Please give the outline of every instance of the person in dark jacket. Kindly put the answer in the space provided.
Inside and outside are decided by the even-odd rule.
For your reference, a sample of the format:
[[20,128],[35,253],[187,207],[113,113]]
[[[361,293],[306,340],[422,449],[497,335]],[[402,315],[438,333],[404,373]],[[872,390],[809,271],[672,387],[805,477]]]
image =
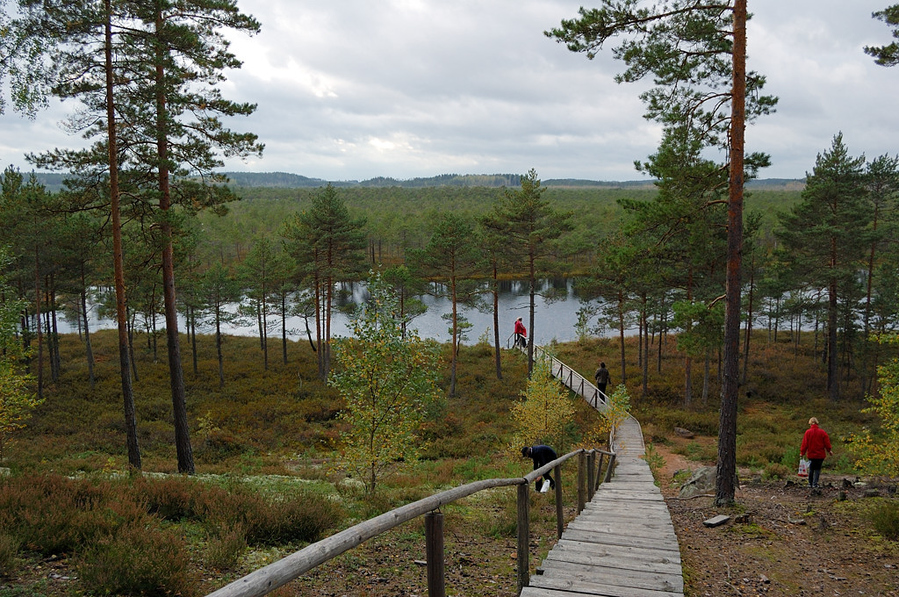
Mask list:
[[[536,445],[534,446],[526,446],[521,449],[522,456],[532,458],[535,470],[559,458],[556,453],[551,447],[544,445]],[[535,488],[544,493],[549,489],[555,488],[555,482],[552,478],[550,473],[548,472],[543,475],[542,479],[537,479],[541,483]],[[546,482],[548,480],[548,488]]]
[[803,457],[807,456],[810,462],[808,478],[810,486],[814,489],[819,488],[819,478],[823,462],[827,454],[832,455],[832,448],[829,436],[824,430],[820,428],[818,420],[813,416],[809,421],[809,428],[805,433],[801,444],[800,455]]
[[606,389],[610,379],[610,374],[604,362],[601,362],[594,376],[597,388],[606,397]]

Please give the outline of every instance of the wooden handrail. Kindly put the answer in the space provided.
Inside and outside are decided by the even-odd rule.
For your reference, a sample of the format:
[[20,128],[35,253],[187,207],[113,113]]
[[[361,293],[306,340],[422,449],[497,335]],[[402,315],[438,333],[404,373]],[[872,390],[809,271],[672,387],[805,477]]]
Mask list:
[[[587,453],[598,453],[611,456],[606,481],[610,478],[614,454],[600,450],[577,449],[519,478],[481,480],[450,489],[395,509],[330,536],[249,574],[211,593],[207,597],[261,597],[327,561],[359,545],[365,541],[420,516],[432,513],[440,507],[487,489],[518,485],[518,590],[529,584],[529,484],[554,468],[556,473],[557,528],[560,537],[563,528],[562,492],[560,478],[561,464],[576,455],[584,459]],[[439,564],[428,559],[428,582],[440,583],[440,588],[429,586],[429,594],[438,595],[443,594],[442,555]],[[581,463],[578,478],[578,496],[582,495],[582,487],[588,483]],[[429,544],[428,553],[442,553],[442,534],[439,543]],[[442,520],[429,519],[428,525],[437,525],[429,528],[442,528]],[[435,531],[428,531],[429,542],[436,541]],[[439,570],[431,570],[432,565],[439,566]]]
[[[615,452],[579,449],[560,457],[520,478],[483,480],[467,484],[406,505],[356,525],[310,545],[271,564],[255,571],[209,594],[208,597],[261,597],[325,562],[359,545],[365,541],[422,515],[432,514],[442,506],[487,489],[508,486],[518,486],[518,591],[529,584],[529,488],[531,482],[555,468],[556,480],[555,488],[558,536],[561,537],[563,526],[561,464],[575,455],[579,456],[577,488],[579,513],[600,483],[604,456],[610,456],[603,482],[608,482],[611,478],[616,458]],[[442,517],[430,516],[426,522],[429,595],[437,596],[445,594],[443,583],[443,562],[442,553]],[[590,405],[590,398],[585,395],[584,385],[592,386],[584,377],[569,367],[567,386],[574,391],[575,375],[580,381],[580,394]],[[594,386],[592,406],[599,411],[600,400],[605,405],[607,397]],[[562,381],[565,364],[551,356],[551,373],[555,364],[560,364],[557,377]],[[593,472],[596,452],[601,455],[594,480]],[[535,351],[545,352],[542,348],[534,346]],[[439,557],[439,565],[431,560]],[[610,445],[615,434],[612,429]]]

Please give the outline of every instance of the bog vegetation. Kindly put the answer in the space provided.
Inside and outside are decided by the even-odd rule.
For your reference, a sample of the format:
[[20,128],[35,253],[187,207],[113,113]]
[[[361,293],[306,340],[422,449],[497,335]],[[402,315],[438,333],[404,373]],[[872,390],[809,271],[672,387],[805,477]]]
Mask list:
[[[82,336],[60,337],[60,375],[26,427],[10,438],[4,462],[10,472],[0,483],[0,565],[8,585],[37,594],[77,591],[126,594],[201,594],[320,537],[391,508],[461,483],[491,477],[519,476],[531,468],[517,453],[522,430],[539,423],[522,413],[524,397],[560,402],[568,423],[548,430],[560,454],[582,444],[596,446],[603,423],[587,405],[542,379],[540,365],[534,369],[536,383],[528,385],[526,356],[514,350],[502,353],[503,380],[496,379],[490,345],[462,346],[456,395],[439,409],[423,409],[417,435],[420,460],[379,479],[379,492],[367,493],[362,479],[342,465],[341,445],[349,427],[342,393],[319,378],[317,360],[308,343],[289,342],[287,365],[276,359],[266,368],[258,339],[226,336],[222,345],[229,366],[224,386],[219,385],[215,338],[198,335],[197,373],[187,373],[188,411],[195,439],[196,477],[172,476],[177,470],[164,348],[155,353],[141,334],[135,352],[138,431],[144,456],[144,475],[129,475],[120,408],[114,331],[95,334],[95,387],[89,388]],[[827,468],[853,476],[856,454],[844,438],[879,421],[857,401],[830,402],[824,398],[824,375],[808,335],[797,347],[760,331],[739,419],[738,461],[744,473],[773,478],[791,478],[798,458],[798,445],[809,414],[816,414],[835,440],[835,454]],[[630,409],[643,424],[648,443],[675,448],[698,465],[714,462],[717,430],[717,386],[706,401],[682,406],[683,358],[670,337],[660,346],[657,336],[647,393],[642,394],[637,339],[626,340]],[[449,520],[488,541],[515,535],[515,511],[506,498],[498,496],[448,510]],[[618,350],[617,340],[595,339],[552,347],[560,358],[588,377],[599,359]],[[39,563],[53,562],[77,581],[48,584],[33,573]],[[867,524],[888,536],[894,515],[886,503]],[[536,528],[552,528],[554,507],[548,503],[533,508]],[[441,347],[439,387],[448,390],[449,346]],[[696,440],[683,444],[671,441],[675,425],[697,432]]]

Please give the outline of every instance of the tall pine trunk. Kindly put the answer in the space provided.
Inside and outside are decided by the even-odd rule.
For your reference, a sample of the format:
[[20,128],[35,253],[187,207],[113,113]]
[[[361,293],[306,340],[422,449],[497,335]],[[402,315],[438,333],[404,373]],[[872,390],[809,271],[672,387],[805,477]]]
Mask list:
[[[186,397],[179,338],[175,287],[172,226],[168,214],[171,207],[171,193],[169,177],[167,123],[167,103],[164,89],[165,81],[162,49],[158,47],[156,58],[156,112],[159,201],[159,208],[162,214],[161,230],[163,238],[162,265],[163,288],[169,370],[175,432],[175,438],[179,473],[194,474],[195,470],[187,420]],[[163,23],[161,14],[157,12],[156,33],[160,36]]]
[[730,160],[727,240],[727,255],[724,340],[724,379],[719,424],[718,454],[716,476],[716,505],[733,504],[736,487],[736,447],[737,413],[739,389],[739,346],[741,299],[741,279],[743,236],[744,135],[745,121],[747,0],[735,0],[733,8],[733,39],[732,56],[733,60],[732,111],[730,127]]
[[106,0],[105,45],[105,66],[107,125],[110,189],[114,261],[114,272],[116,303],[116,315],[119,355],[119,363],[129,465],[134,469],[140,470],[142,465],[137,433],[135,406],[131,374],[132,361],[124,278],[124,264],[118,171],[116,120],[113,87],[111,0]]

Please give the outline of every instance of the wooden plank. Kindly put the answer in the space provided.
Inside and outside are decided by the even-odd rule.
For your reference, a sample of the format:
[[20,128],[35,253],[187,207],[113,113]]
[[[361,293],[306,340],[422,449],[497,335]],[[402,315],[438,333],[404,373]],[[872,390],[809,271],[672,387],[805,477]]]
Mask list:
[[573,528],[589,528],[593,524],[598,532],[604,529],[618,529],[627,534],[629,529],[645,529],[652,532],[663,533],[672,537],[676,536],[670,519],[652,519],[620,516],[615,518],[598,514],[589,514],[585,516],[581,515],[567,524],[572,525],[578,523]]
[[588,541],[578,541],[567,539],[557,543],[551,550],[559,553],[568,552],[603,555],[622,555],[651,558],[656,557],[662,557],[668,560],[681,562],[679,549],[665,549],[664,545],[656,546],[610,546]]
[[589,594],[617,593],[629,590],[633,591],[650,592],[655,595],[663,595],[682,594],[683,590],[682,581],[678,584],[678,576],[666,578],[655,576],[651,578],[640,579],[613,574],[597,577],[584,578],[579,575],[573,576],[569,572],[540,575],[533,578],[530,586],[540,588],[571,591]]
[[616,429],[613,445],[617,454],[611,481],[601,484],[591,501],[585,504],[580,514],[570,522],[561,539],[550,551],[541,565],[542,574],[531,578],[530,586],[522,590],[521,597],[570,597],[590,595],[602,595],[612,597],[660,597],[664,595],[683,596],[683,579],[679,545],[666,504],[645,460],[639,458],[645,451],[641,430],[636,420],[629,418]]
[[604,502],[619,503],[617,504],[625,505],[633,501],[651,503],[667,510],[667,506],[661,494],[655,494],[650,491],[641,490],[640,488],[634,488],[630,491],[625,488],[613,489],[608,488],[599,490],[589,502],[596,505],[600,505]]
[[666,574],[658,572],[649,572],[638,570],[626,570],[607,568],[598,566],[588,567],[568,562],[556,561],[550,564],[552,565],[541,569],[543,573],[532,578],[536,579],[539,575],[545,578],[570,578],[588,582],[596,582],[601,584],[633,587],[661,591],[683,592],[683,579],[682,574]]
[[629,535],[613,534],[606,534],[578,529],[568,529],[565,533],[566,540],[589,542],[605,545],[613,546],[634,547],[645,547],[650,548],[658,546],[667,551],[675,551],[679,553],[679,549],[677,544],[673,544],[669,541],[663,541],[657,537],[637,537]]
[[604,514],[625,516],[632,515],[650,516],[653,515],[663,517],[670,521],[670,515],[664,502],[660,502],[652,500],[636,500],[630,501],[620,498],[616,499],[611,496],[606,496],[601,499],[588,502],[585,506],[584,511],[589,516],[600,516]]
[[598,533],[655,539],[662,541],[670,541],[676,544],[677,538],[674,532],[663,527],[653,527],[645,526],[633,528],[625,525],[605,525],[594,523],[585,523],[576,519],[569,524],[569,528]]
[[664,523],[671,524],[671,516],[666,512],[655,510],[648,508],[634,508],[623,510],[619,506],[612,508],[585,508],[581,514],[584,516],[584,520],[592,520],[608,522],[618,520],[625,520],[637,523],[644,521],[656,524],[660,524]]
[[636,517],[647,518],[652,517],[661,518],[671,521],[670,516],[664,504],[650,501],[636,501],[633,503],[623,502],[622,500],[608,499],[588,502],[583,511],[589,517],[599,516],[620,517]]
[[553,561],[561,561],[580,564],[587,566],[594,566],[627,570],[641,570],[647,572],[670,574],[682,573],[679,557],[676,562],[664,556],[642,557],[634,557],[610,555],[589,554],[580,552],[555,552],[551,550],[544,562],[544,568],[550,568]]
[[[609,586],[597,586],[592,594],[593,595],[605,597],[660,597],[664,595],[673,595],[668,593],[653,591],[648,591],[643,589]],[[584,593],[580,592],[568,591],[538,587],[525,587],[520,594],[521,597],[583,597]]]
[[703,525],[707,527],[716,527],[724,524],[729,521],[731,517],[727,515],[718,515],[714,517],[703,521]]

